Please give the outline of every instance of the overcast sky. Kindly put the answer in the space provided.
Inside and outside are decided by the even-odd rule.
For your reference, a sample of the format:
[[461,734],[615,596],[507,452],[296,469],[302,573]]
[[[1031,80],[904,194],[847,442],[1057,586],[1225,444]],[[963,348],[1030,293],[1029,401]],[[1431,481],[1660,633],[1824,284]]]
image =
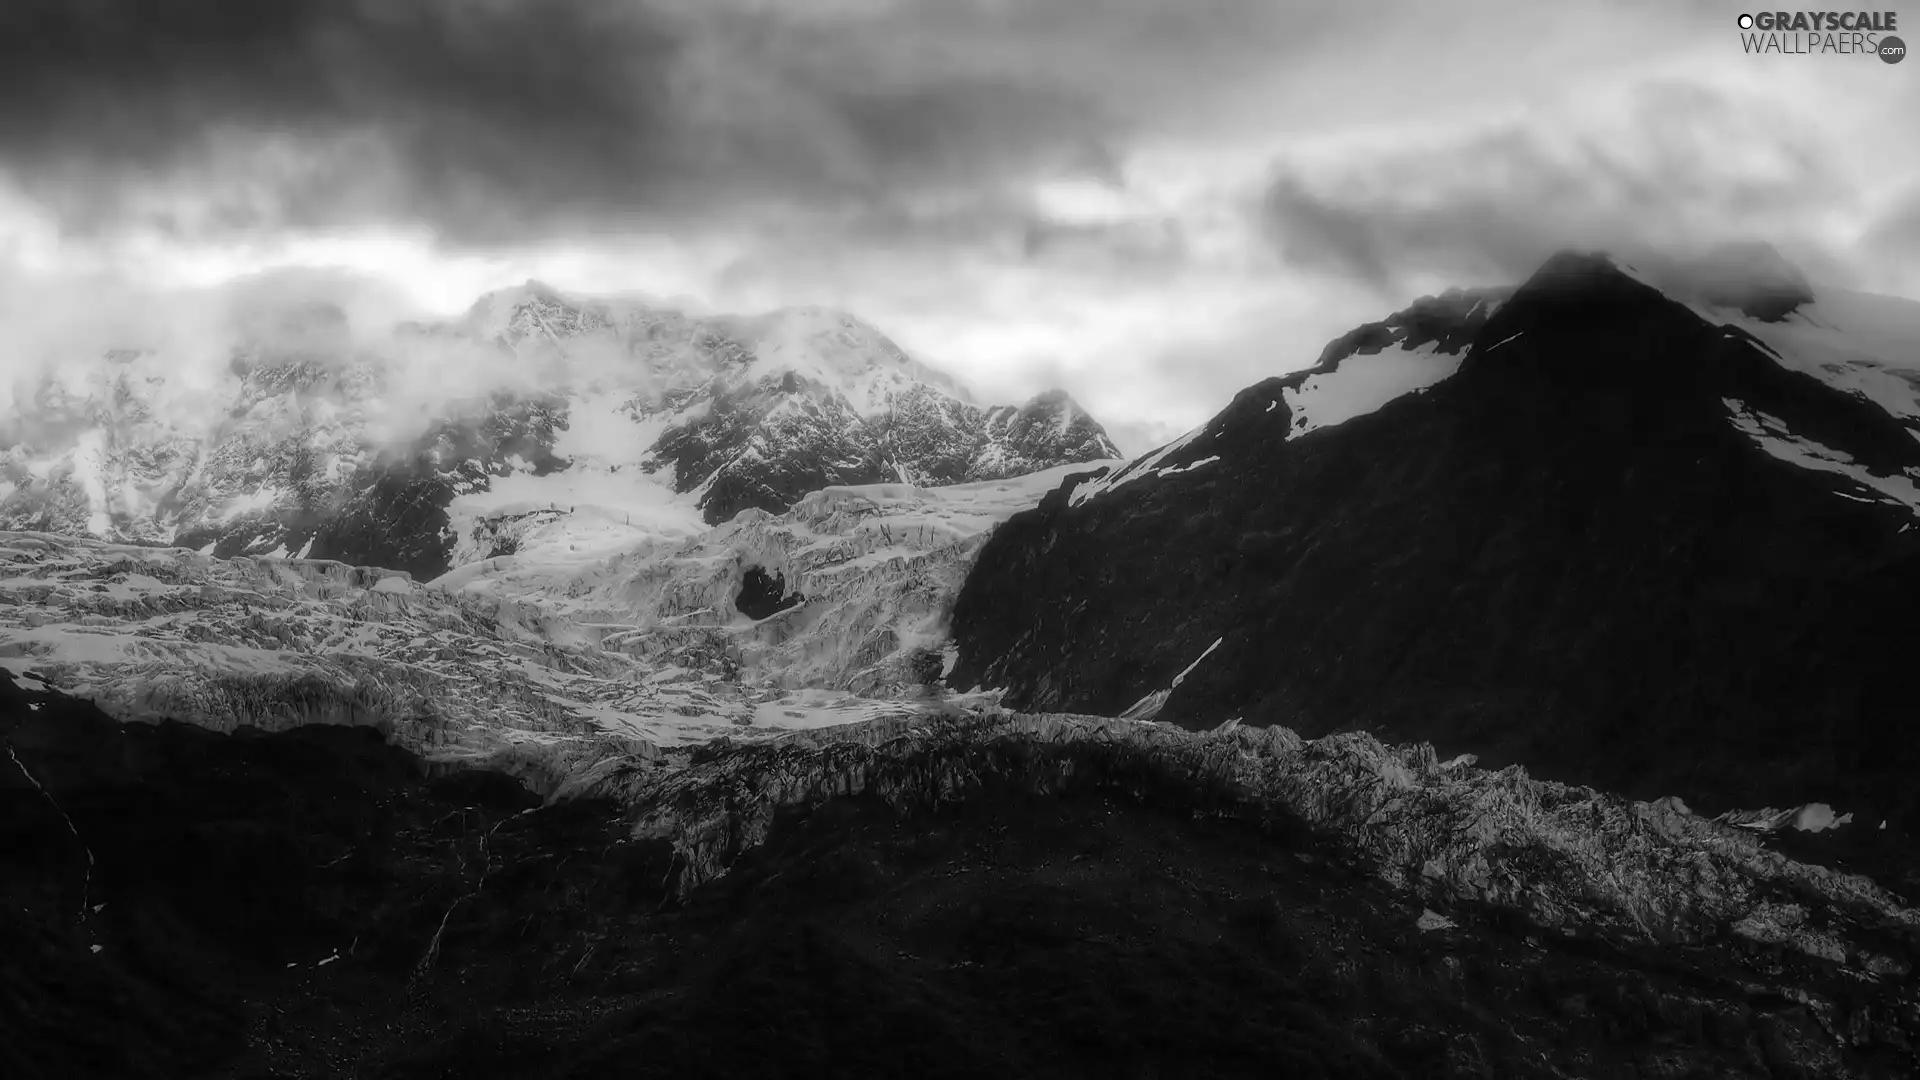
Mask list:
[[[1744,56],[1733,0],[1441,0],[1325,3],[1269,0],[8,0],[0,4],[0,284],[46,290],[119,277],[147,286],[204,285],[276,265],[328,266],[387,277],[415,303],[451,313],[485,290],[535,277],[568,290],[686,296],[727,311],[816,302],[848,308],[995,400],[1064,385],[1136,452],[1202,421],[1246,383],[1311,362],[1328,338],[1446,285],[1513,281],[1560,245],[1771,239],[1819,280],[1920,296],[1920,61],[1888,66],[1869,56]],[[1920,7],[1899,28],[1920,43]]]

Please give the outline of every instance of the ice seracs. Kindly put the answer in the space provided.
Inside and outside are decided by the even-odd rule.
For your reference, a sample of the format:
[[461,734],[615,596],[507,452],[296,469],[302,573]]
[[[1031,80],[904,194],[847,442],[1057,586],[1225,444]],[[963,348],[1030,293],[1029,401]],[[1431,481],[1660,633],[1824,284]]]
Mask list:
[[[691,518],[630,524],[585,504],[527,514],[524,529],[495,534],[511,550],[475,559],[429,583],[392,570],[276,555],[225,559],[181,549],[119,545],[42,533],[0,533],[0,664],[31,686],[87,697],[122,721],[179,718],[218,729],[340,723],[383,725],[403,745],[433,758],[568,775],[722,737],[753,738],[923,709],[913,657],[945,649],[947,612],[985,535],[1008,516],[1034,505],[1075,465],[1031,475],[941,488],[896,484],[837,487],[810,493],[784,515],[752,510],[712,529]],[[805,599],[758,618],[741,610],[742,584],[758,571]]]

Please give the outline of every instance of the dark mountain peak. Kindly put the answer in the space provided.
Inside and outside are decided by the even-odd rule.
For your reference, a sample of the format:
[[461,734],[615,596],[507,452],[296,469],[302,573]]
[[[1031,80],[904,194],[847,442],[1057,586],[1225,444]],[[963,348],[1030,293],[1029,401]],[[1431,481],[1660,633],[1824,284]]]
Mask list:
[[1768,242],[1743,240],[1681,255],[1651,253],[1631,256],[1596,251],[1564,250],[1549,258],[1520,290],[1533,295],[1559,297],[1608,293],[1618,296],[1634,292],[1634,285],[1682,303],[1738,310],[1752,318],[1774,323],[1814,298],[1814,291],[1802,271]]
[[1366,323],[1329,342],[1309,372],[1331,370],[1349,356],[1375,354],[1393,346],[1411,351],[1432,343],[1434,352],[1457,355],[1512,293],[1511,287],[1452,288],[1441,294],[1420,297],[1404,309],[1375,322]]
[[1650,797],[1672,793],[1722,808],[1847,798],[1865,814],[1920,820],[1911,784],[1920,749],[1882,725],[1911,691],[1892,671],[1918,646],[1907,602],[1920,586],[1920,525],[1913,521],[1920,450],[1900,419],[1844,382],[1854,376],[1773,351],[1753,325],[1724,325],[1655,260],[1565,250],[1499,303],[1443,294],[1342,337],[1314,368],[1256,384],[1203,427],[1103,477],[1082,477],[1041,508],[1012,518],[990,536],[954,608],[955,684],[1005,688],[1014,707],[1118,715],[1159,695],[1160,719],[1201,728],[1236,718],[1321,733],[1360,727]]
[[1652,280],[1638,265],[1613,254],[1596,250],[1564,249],[1549,257],[1514,292],[1512,299],[1516,305],[1525,300],[1544,300],[1558,304],[1569,301],[1632,297],[1643,300],[1661,292]]

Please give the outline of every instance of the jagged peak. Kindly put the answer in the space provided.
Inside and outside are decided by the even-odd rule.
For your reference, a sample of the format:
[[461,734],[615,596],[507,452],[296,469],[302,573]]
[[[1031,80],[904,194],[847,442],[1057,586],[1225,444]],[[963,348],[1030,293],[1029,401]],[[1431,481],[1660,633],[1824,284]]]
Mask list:
[[1643,265],[1649,261],[1646,255],[1631,255],[1597,249],[1566,248],[1555,252],[1540,264],[1514,292],[1521,293],[1561,292],[1586,289],[1605,284],[1632,282],[1657,289]]

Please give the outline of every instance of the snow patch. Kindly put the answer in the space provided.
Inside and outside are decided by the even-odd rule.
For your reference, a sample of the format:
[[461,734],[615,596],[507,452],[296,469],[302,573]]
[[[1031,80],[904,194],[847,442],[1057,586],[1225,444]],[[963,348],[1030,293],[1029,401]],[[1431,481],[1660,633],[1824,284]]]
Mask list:
[[1823,832],[1849,824],[1853,819],[1853,813],[1837,815],[1829,804],[1822,803],[1811,803],[1797,811],[1792,825],[1796,830],[1804,832]]
[[1221,460],[1218,454],[1194,461],[1183,466],[1170,466],[1159,471],[1159,475],[1168,476],[1191,471],[1214,462]]
[[[1781,419],[1749,407],[1736,399],[1723,398],[1723,405],[1728,409],[1733,425],[1771,456],[1806,469],[1831,473],[1845,478],[1884,497],[1879,501],[1902,505],[1920,516],[1920,486],[1909,476],[1881,476],[1872,473],[1846,454],[1792,433]],[[1837,495],[1862,501],[1858,496],[1836,491]]]
[[1759,340],[1768,356],[1787,369],[1810,375],[1833,387],[1873,403],[1904,422],[1920,439],[1920,301],[1824,287],[1813,302],[1801,305],[1779,322],[1762,322],[1737,311],[1694,304],[1689,307],[1711,323],[1741,330]]
[[110,532],[111,522],[104,479],[106,452],[106,433],[96,427],[83,433],[78,438],[73,456],[74,480],[86,496],[89,509],[87,529],[91,535],[105,537]]
[[1437,343],[1429,342],[1413,349],[1393,348],[1370,354],[1356,354],[1342,359],[1334,369],[1309,375],[1297,389],[1282,389],[1293,419],[1289,440],[1375,412],[1394,400],[1430,388],[1457,372],[1465,355],[1438,353]]
[[[1204,426],[1189,432],[1172,442],[1139,458],[1096,480],[1078,485],[1069,498],[1069,504],[1077,506],[1134,481],[1150,475],[1159,475],[1158,465],[1173,454],[1197,441],[1206,430]],[[1095,464],[1078,466],[1082,470],[1094,468]]]
[[29,658],[17,656],[0,656],[0,668],[10,672],[16,684],[22,688],[31,692],[47,692],[49,688],[41,679],[28,673],[28,669],[33,665]]
[[1827,803],[1810,803],[1799,807],[1788,809],[1765,808],[1760,810],[1730,811],[1716,818],[1721,823],[1759,833],[1768,833],[1791,827],[1795,831],[1815,833],[1833,830],[1851,823],[1854,817],[1852,813],[1839,814]]
[[1225,638],[1217,638],[1201,655],[1178,674],[1172,681],[1171,686],[1175,688],[1181,685],[1187,676],[1208,656],[1220,646]]
[[268,486],[260,488],[245,495],[227,501],[216,521],[222,524],[228,524],[240,518],[272,509],[283,493],[279,489]]

